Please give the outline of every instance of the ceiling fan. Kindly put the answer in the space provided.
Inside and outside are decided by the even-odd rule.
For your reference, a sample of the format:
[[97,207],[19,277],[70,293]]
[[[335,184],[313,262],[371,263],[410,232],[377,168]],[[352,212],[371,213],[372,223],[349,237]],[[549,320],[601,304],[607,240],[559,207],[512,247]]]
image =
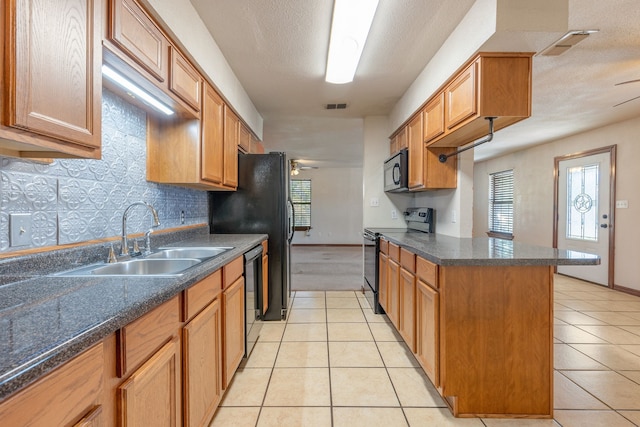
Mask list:
[[[623,81],[625,82],[616,83],[615,86],[618,86],[633,83],[640,82],[640,79],[633,79],[635,80]],[[612,107],[616,107],[624,104],[634,100],[640,98],[640,94],[639,96],[637,96],[617,104]]]
[[291,175],[298,175],[301,170],[305,170],[318,169],[318,167],[312,166],[306,166],[300,165],[299,160],[290,160],[290,170]]

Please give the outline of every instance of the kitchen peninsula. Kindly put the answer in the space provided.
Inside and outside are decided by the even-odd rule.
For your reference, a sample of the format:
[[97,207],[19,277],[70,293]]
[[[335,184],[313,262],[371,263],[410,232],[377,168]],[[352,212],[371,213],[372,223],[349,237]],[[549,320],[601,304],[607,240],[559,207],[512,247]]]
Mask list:
[[459,417],[553,418],[553,275],[555,265],[596,265],[601,261],[594,255],[534,246],[496,238],[460,238],[416,232],[387,232],[381,234],[379,258],[380,304],[454,414]]

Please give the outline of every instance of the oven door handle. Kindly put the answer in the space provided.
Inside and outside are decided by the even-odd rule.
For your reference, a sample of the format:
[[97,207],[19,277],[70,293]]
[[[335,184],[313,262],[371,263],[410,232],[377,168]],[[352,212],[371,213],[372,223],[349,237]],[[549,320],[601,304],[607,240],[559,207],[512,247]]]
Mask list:
[[363,238],[370,241],[374,242],[376,241],[376,237],[371,236],[365,233],[363,233]]

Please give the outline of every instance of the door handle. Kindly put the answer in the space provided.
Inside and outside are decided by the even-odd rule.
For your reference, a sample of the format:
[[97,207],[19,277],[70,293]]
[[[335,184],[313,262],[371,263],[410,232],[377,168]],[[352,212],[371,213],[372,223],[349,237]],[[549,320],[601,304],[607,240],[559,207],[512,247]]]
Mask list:
[[608,228],[608,225],[606,224],[601,224],[600,227],[602,228],[606,228],[604,229]]

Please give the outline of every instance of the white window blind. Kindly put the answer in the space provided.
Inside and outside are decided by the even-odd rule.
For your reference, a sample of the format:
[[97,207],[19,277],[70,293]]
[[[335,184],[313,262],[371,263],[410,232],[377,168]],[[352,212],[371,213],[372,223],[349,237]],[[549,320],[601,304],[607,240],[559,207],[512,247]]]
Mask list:
[[311,180],[291,180],[290,189],[290,196],[295,212],[295,221],[294,225],[296,229],[303,228],[311,228]]
[[513,200],[514,185],[513,176],[513,169],[490,174],[489,185],[489,232],[509,235],[513,235],[513,223],[514,219]]

